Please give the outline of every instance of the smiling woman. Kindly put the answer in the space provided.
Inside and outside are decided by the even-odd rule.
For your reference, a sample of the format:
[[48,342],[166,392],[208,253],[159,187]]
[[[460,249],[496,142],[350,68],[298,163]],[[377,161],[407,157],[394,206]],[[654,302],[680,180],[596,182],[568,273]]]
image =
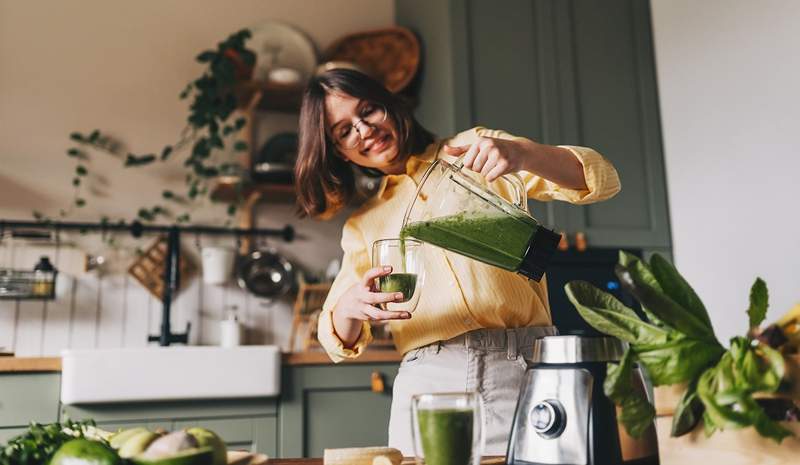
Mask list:
[[433,141],[433,136],[414,119],[410,105],[400,97],[389,92],[381,84],[361,73],[345,69],[335,69],[312,79],[304,95],[300,118],[300,143],[296,173],[299,209],[302,215],[330,217],[343,207],[354,194],[354,178],[349,162],[367,169],[377,169],[384,173],[398,173],[404,171],[404,164],[409,154],[420,152]]
[[402,216],[426,170],[437,160],[460,158],[464,168],[481,174],[489,182],[509,172],[521,176],[527,196],[540,200],[561,200],[583,204],[608,199],[620,189],[616,171],[601,155],[589,148],[546,145],[502,131],[476,127],[439,141],[415,120],[407,103],[367,76],[349,69],[334,69],[312,79],[305,92],[300,117],[299,149],[296,175],[300,214],[327,219],[340,210],[353,194],[354,168],[385,175],[376,194],[348,218],[342,232],[343,266],[331,286],[318,321],[318,338],[334,362],[360,356],[372,340],[371,325],[389,324],[395,345],[405,358],[394,382],[388,444],[411,456],[411,397],[418,393],[474,390],[486,401],[486,454],[499,455],[505,452],[515,405],[525,367],[524,356],[530,357],[535,338],[553,334],[545,285],[528,281],[519,275],[426,245],[421,258],[427,279],[414,290],[420,294],[413,316],[408,309],[393,307],[408,297],[398,290],[380,292],[379,283],[394,272],[391,266],[373,267],[370,252],[373,243],[400,235]]

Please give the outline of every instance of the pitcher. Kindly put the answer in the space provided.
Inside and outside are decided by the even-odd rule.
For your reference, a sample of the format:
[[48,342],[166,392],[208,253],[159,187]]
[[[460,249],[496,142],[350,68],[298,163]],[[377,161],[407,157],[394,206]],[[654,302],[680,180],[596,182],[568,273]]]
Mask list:
[[528,212],[526,190],[522,181],[516,174],[506,175],[501,178],[511,185],[514,196],[513,204],[492,192],[478,175],[462,171],[462,162],[460,158],[452,164],[439,159],[425,172],[417,188],[415,196],[406,210],[401,231],[401,237],[411,237],[498,267],[521,274],[538,282],[544,273],[548,262],[559,242],[560,236],[540,225]]

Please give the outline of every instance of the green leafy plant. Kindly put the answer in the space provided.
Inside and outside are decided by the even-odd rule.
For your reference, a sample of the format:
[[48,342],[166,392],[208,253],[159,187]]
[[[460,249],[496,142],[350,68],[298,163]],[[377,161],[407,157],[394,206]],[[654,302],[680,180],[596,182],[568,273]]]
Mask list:
[[[90,170],[91,152],[95,150],[105,152],[120,159],[123,168],[132,168],[150,165],[156,162],[164,162],[179,153],[189,152],[182,164],[187,171],[185,177],[186,191],[184,196],[165,190],[161,198],[179,207],[186,207],[190,202],[208,194],[210,180],[215,177],[228,174],[238,174],[239,165],[230,160],[214,161],[212,157],[213,153],[222,151],[230,144],[234,152],[248,151],[247,142],[236,138],[247,122],[243,117],[232,118],[239,105],[236,88],[239,84],[250,79],[257,55],[244,45],[252,33],[246,28],[231,35],[212,49],[206,50],[197,55],[196,61],[206,66],[201,76],[189,83],[180,94],[180,99],[189,100],[189,112],[186,125],[181,132],[177,141],[151,153],[137,154],[127,152],[120,141],[97,129],[87,134],[76,131],[69,135],[73,144],[65,153],[77,163],[71,181],[74,188],[74,194],[70,207],[60,210],[60,217],[68,216],[75,208],[84,208],[88,203],[83,189]],[[190,214],[185,211],[179,214],[161,203],[153,206],[144,206],[138,209],[137,216],[141,221],[155,221],[161,217],[174,219],[179,223],[191,221]],[[233,216],[242,200],[243,187],[234,190],[240,194],[227,209],[229,217]],[[33,215],[37,220],[46,220],[45,214],[35,211]]]
[[[31,423],[26,431],[20,435],[13,438],[0,449],[0,465],[39,465],[47,463],[54,453],[63,443],[76,438],[89,437],[95,424],[93,420],[76,421],[66,420],[62,423],[45,424]],[[92,436],[91,439],[102,441],[104,439]]]
[[[760,393],[774,393],[779,389],[785,368],[782,354],[753,337],[734,337],[726,350],[716,338],[707,310],[692,288],[671,264],[656,253],[649,264],[621,250],[616,272],[624,289],[637,299],[646,318],[642,318],[611,295],[584,281],[572,281],[565,286],[567,296],[584,319],[597,330],[627,342],[628,347],[621,361],[609,364],[604,392],[616,403],[622,407],[620,419],[632,436],[639,437],[653,421],[655,410],[642,393],[631,388],[633,371],[636,364],[646,371],[655,386],[686,383],[687,388],[673,415],[672,436],[689,433],[702,418],[707,435],[728,428],[754,427],[761,435],[779,442],[792,433],[770,418],[753,396]],[[767,285],[759,277],[751,289],[750,306],[747,311],[751,328],[757,328],[765,318],[768,301]]]

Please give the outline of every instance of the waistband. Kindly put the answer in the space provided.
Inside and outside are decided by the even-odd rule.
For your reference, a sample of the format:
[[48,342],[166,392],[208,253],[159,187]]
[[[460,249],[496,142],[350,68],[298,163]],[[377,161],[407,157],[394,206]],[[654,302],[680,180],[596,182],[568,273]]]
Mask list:
[[505,350],[510,347],[531,346],[536,339],[557,334],[555,326],[541,326],[539,327],[509,328],[487,328],[474,330],[460,335],[448,340],[440,341],[440,345],[461,345],[468,348],[485,349]]
[[473,330],[450,339],[429,344],[434,347],[437,353],[443,347],[451,347],[467,349],[480,349],[492,351],[506,351],[509,360],[515,360],[521,352],[529,352],[535,340],[547,336],[558,335],[555,326],[538,326],[536,327],[510,328],[489,328]]

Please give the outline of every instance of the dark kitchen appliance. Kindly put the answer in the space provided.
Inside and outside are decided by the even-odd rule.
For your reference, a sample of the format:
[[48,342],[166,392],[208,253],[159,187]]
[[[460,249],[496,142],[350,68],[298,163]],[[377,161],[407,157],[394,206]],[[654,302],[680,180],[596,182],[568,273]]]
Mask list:
[[[648,428],[640,438],[635,439],[628,435],[618,418],[614,403],[605,396],[603,389],[606,373],[607,362],[619,361],[624,351],[624,344],[616,338],[567,335],[546,337],[535,341],[533,356],[527,369],[515,412],[507,455],[508,465],[657,465],[659,461],[655,426]],[[645,388],[639,371],[635,370],[633,388],[643,392]]]
[[[619,248],[589,248],[583,251],[572,250],[556,251],[551,258],[546,274],[549,301],[553,322],[561,335],[569,334],[591,336],[603,336],[585,322],[568,299],[564,290],[564,285],[573,280],[581,280],[586,281],[603,290],[612,294],[624,304],[639,313],[640,308],[636,300],[623,291],[614,270],[615,266],[618,262]],[[624,249],[628,252],[641,257],[641,250],[633,249]]]

